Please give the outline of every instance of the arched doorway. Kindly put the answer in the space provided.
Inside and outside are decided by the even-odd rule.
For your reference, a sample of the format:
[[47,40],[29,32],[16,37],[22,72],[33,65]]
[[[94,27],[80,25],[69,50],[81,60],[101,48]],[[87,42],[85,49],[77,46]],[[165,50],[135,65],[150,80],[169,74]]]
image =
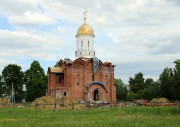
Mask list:
[[94,101],[99,101],[99,92],[97,88],[95,91],[94,89]]

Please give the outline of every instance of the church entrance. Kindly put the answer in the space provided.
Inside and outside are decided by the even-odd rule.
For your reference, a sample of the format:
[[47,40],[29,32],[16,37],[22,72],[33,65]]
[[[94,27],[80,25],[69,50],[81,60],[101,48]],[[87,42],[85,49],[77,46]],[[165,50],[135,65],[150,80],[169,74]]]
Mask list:
[[94,101],[99,101],[99,92],[96,88],[96,90],[94,90]]

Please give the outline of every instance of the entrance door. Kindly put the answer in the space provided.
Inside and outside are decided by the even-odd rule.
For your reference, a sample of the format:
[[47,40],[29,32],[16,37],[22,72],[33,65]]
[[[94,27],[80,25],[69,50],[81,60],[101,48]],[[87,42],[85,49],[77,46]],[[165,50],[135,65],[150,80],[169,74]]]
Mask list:
[[99,101],[99,92],[96,88],[96,90],[94,90],[94,101]]

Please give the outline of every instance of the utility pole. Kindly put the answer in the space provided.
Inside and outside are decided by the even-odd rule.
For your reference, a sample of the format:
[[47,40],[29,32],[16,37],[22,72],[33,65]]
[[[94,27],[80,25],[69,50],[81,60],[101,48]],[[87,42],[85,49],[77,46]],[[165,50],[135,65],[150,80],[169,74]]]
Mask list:
[[12,84],[12,98],[11,96],[12,102],[12,109],[14,107],[13,100],[14,96],[13,98],[13,91],[14,93],[13,88],[13,81]]
[[14,91],[14,85],[12,81],[12,107],[14,107],[15,100]]
[[13,94],[14,90],[13,92],[13,81],[12,83],[12,99],[11,97],[12,101],[13,104],[13,98],[14,100]]

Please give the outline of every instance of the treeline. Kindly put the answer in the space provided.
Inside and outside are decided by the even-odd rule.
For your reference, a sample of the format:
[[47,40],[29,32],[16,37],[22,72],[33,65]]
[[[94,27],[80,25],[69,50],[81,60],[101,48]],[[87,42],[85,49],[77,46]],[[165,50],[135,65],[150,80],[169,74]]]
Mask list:
[[128,82],[129,83],[125,85],[122,81],[121,79],[115,79],[116,89],[117,95],[117,99],[120,100],[127,101],[131,101],[134,99],[146,99],[150,101],[151,100],[154,98],[164,97],[168,99],[173,101],[178,100],[180,100],[180,60],[176,60],[175,62],[174,60],[175,67],[173,68],[166,67],[160,75],[158,80],[156,81],[155,81],[151,78],[147,78],[146,80],[143,76],[143,73],[140,72],[136,74],[135,75],[134,77],[130,77]]
[[[130,101],[134,99],[143,99],[152,100],[153,98],[164,97],[170,100],[180,100],[180,60],[176,60],[175,62],[174,60],[175,67],[173,68],[166,67],[160,75],[158,81],[155,81],[151,78],[144,79],[143,73],[139,72],[140,73],[135,74],[135,76],[129,78],[128,84],[124,84],[122,80],[120,79],[115,79],[117,98],[119,100]],[[10,64],[6,66],[3,70],[1,75],[0,76],[0,98],[3,97],[10,98],[8,99],[12,100],[12,87],[13,85],[15,101],[20,102],[23,98],[27,101],[33,101],[37,98],[46,95],[47,84],[48,82],[48,78],[43,69],[38,61],[33,61],[31,64],[29,69],[24,72],[22,70],[21,66],[14,64]]]
[[[0,75],[0,97],[5,97],[16,102],[20,102],[24,99],[27,101],[33,101],[37,98],[45,95],[46,93],[48,79],[43,69],[38,61],[33,61],[31,64],[30,68],[24,72],[22,70],[21,66],[14,64],[10,64],[6,66],[5,67],[2,71],[2,75]],[[12,89],[14,90],[13,94],[15,98],[12,99]]]

